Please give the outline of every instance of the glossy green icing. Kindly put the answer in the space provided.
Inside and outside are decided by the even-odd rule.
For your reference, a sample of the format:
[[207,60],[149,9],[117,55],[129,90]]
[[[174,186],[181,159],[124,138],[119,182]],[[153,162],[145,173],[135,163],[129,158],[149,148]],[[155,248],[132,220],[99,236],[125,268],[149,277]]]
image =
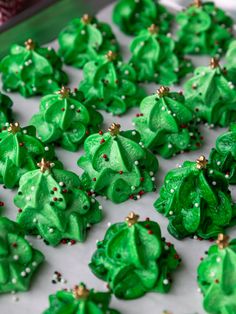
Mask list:
[[58,92],[45,96],[41,100],[39,112],[31,118],[30,124],[35,127],[39,136],[44,143],[57,143],[69,151],[76,151],[88,135],[96,132],[99,130],[103,120],[102,115],[90,107],[84,105],[84,95],[80,92],[72,92],[67,88],[63,88]]
[[4,128],[6,123],[11,121],[12,119],[12,112],[11,108],[13,104],[12,100],[6,95],[0,92],[0,129]]
[[58,39],[59,43],[59,53],[63,59],[65,63],[73,66],[78,68],[82,68],[88,61],[96,60],[97,56],[103,55],[109,50],[119,53],[119,45],[114,35],[110,26],[106,23],[101,22],[94,17],[91,17],[85,14],[82,18],[78,18],[74,19],[63,29],[59,35]]
[[203,307],[207,313],[228,314],[232,314],[236,313],[236,284],[235,286],[236,278],[236,239],[233,239],[226,248],[220,248],[216,245],[211,246],[209,250],[207,255],[200,264],[197,271],[198,275],[198,284],[200,288],[203,295]]
[[79,90],[83,92],[86,98],[85,103],[98,109],[101,109],[116,115],[124,114],[131,107],[137,106],[142,99],[146,94],[143,89],[138,86],[137,82],[137,75],[134,69],[129,65],[117,60],[115,55],[109,52],[108,55],[99,58],[95,61],[88,62],[83,69],[84,77],[79,86]]
[[[141,135],[141,139],[144,145],[155,153],[159,154],[165,158],[169,158],[183,151],[189,151],[197,149],[201,144],[201,137],[196,124],[193,113],[185,104],[185,98],[182,94],[175,92],[170,92],[166,87],[161,87],[156,93],[143,99],[140,105],[140,114],[137,114],[133,120],[136,128]],[[162,90],[164,94],[161,93]]]
[[236,89],[228,79],[224,68],[221,68],[216,59],[212,59],[210,67],[199,67],[194,71],[194,76],[187,81],[184,86],[184,92],[186,99],[186,104],[193,110],[200,119],[214,125],[218,125],[223,127],[228,125],[236,120]]
[[218,55],[224,53],[227,49],[229,44],[233,37],[232,29],[233,21],[224,11],[215,6],[214,2],[207,2],[195,1],[195,4],[191,5],[181,12],[177,13],[176,20],[179,25],[179,29],[177,34],[179,50],[189,54],[208,54],[212,56]]
[[56,167],[62,168],[62,164],[57,160],[53,146],[44,146],[42,142],[36,137],[36,131],[34,127],[30,126],[22,128],[13,123],[12,126],[8,126],[0,131],[0,184],[4,184],[8,188],[13,188],[18,185],[20,177],[25,173],[36,168],[36,163],[43,157],[45,157],[56,163]]
[[152,192],[155,188],[154,175],[158,168],[158,161],[152,153],[139,144],[140,140],[140,136],[138,132],[134,131],[121,132],[114,136],[110,132],[91,135],[86,140],[84,144],[85,155],[79,158],[78,165],[85,171],[81,177],[82,183],[86,190],[92,190],[100,195],[104,195],[115,203],[120,203],[125,201],[129,198],[136,198],[136,194],[141,195],[145,192]]
[[145,221],[131,223],[127,222],[113,224],[107,231],[103,241],[98,242],[96,250],[89,265],[93,273],[99,278],[107,282],[111,290],[115,296],[121,299],[134,299],[142,296],[148,292],[154,292],[167,293],[170,289],[171,284],[170,273],[176,269],[180,261],[173,245],[169,243],[165,243],[165,240],[161,236],[160,226],[155,222],[147,220]]
[[212,149],[210,155],[210,160],[211,166],[224,174],[227,179],[228,179],[230,184],[236,184],[236,123],[232,123],[228,131],[224,133],[217,137],[216,141],[215,148]]
[[188,73],[193,72],[193,66],[191,61],[183,57],[181,53],[177,54],[175,42],[171,37],[161,33],[154,24],[147,29],[142,30],[133,40],[130,45],[131,56],[130,63],[135,69],[137,72],[137,77],[139,81],[155,82],[156,83],[166,85],[171,85],[180,81],[180,79],[187,75]]
[[41,47],[36,43],[29,39],[25,44],[25,47],[14,44],[10,50],[10,54],[3,58],[0,63],[0,72],[2,72],[2,76],[3,88],[8,91],[17,91],[26,98],[31,96],[51,93],[56,90],[58,90],[61,85],[67,84],[68,78],[66,74],[62,70],[62,62],[53,49],[49,47],[47,48]]
[[[61,290],[63,291],[58,291],[54,294],[49,296],[50,307],[43,314],[119,314],[119,312],[110,308],[109,305],[111,301],[111,292],[96,292],[92,289],[88,291],[82,282],[80,285],[75,287],[73,290],[67,291]],[[81,286],[85,291],[81,292]],[[77,292],[79,289],[79,293]]]
[[169,220],[168,230],[175,238],[180,239],[189,236],[198,236],[205,239],[214,238],[227,227],[235,224],[236,220],[236,209],[233,203],[229,189],[227,180],[221,173],[207,165],[201,169],[197,168],[198,164],[195,162],[185,161],[182,166],[169,171],[166,176],[160,191],[160,196],[153,206]]
[[88,225],[100,222],[102,218],[102,214],[99,203],[94,199],[90,197],[80,188],[81,184],[78,176],[71,172],[59,169],[51,169],[29,171],[21,177],[19,185],[18,194],[14,197],[14,202],[17,207],[21,209],[17,217],[17,221],[24,229],[29,234],[39,235],[51,245],[55,246],[63,239],[70,239],[82,242],[86,240]]
[[232,81],[235,85],[236,83],[236,40],[233,40],[229,46],[228,50],[226,54],[226,62],[227,76],[231,82]]
[[162,32],[166,33],[169,31],[171,22],[173,18],[172,14],[169,13],[165,7],[159,4],[159,1],[147,0],[119,0],[115,6],[113,12],[113,20],[119,27],[124,33],[131,35],[135,35],[145,28],[149,26],[153,23],[157,24],[160,28]]
[[5,217],[0,217],[0,293],[6,293],[14,291],[25,291],[29,290],[30,283],[33,275],[40,264],[43,262],[44,258],[43,254],[39,251],[34,249],[25,238],[24,230],[16,223],[12,221]]

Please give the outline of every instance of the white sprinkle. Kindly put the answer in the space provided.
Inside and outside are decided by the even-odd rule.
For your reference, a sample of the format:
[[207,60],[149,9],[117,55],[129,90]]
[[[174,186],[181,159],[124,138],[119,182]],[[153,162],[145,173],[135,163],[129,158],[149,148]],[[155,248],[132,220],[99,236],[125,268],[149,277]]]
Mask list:
[[194,234],[193,239],[197,240],[199,238],[195,235]]
[[218,167],[221,163],[220,161],[217,161],[217,162]]
[[131,190],[135,191],[134,190],[136,189],[135,186],[131,186]]
[[125,73],[125,75],[129,75],[130,72],[127,70],[123,73]]
[[169,284],[169,280],[168,279],[164,279],[163,282],[164,285],[168,285]]
[[136,135],[136,131],[132,131],[132,135]]
[[18,259],[19,261],[19,256],[18,255],[14,255],[13,258],[13,259],[17,261]]
[[94,198],[91,198],[91,202],[94,203],[96,202]]
[[135,126],[135,124],[136,123],[132,122],[132,125]]
[[126,97],[127,96],[123,95],[122,94],[121,99],[126,99]]
[[99,205],[99,209],[102,210],[103,209],[102,205]]
[[151,181],[155,181],[155,177],[153,177],[152,176]]
[[199,207],[199,203],[195,203],[194,205],[195,207]]
[[37,266],[37,262],[34,261],[32,264],[32,266],[36,267]]
[[72,109],[75,109],[75,107],[76,106],[72,105],[71,104],[70,109],[74,110]]
[[87,34],[86,33],[85,30],[82,30],[81,33],[83,35]]
[[111,226],[111,222],[108,222],[107,225],[109,228]]
[[32,272],[30,271],[32,270],[28,267],[24,270],[28,273]]
[[17,281],[16,278],[13,278],[12,281],[13,284],[16,284]]
[[139,195],[137,195],[136,198],[139,199],[142,197]]
[[52,80],[50,78],[48,81],[49,84],[52,84]]
[[165,106],[162,106],[161,110],[164,111],[165,111]]
[[214,171],[212,169],[208,172],[211,174],[213,174]]
[[137,165],[139,164],[139,161],[135,161],[134,164]]
[[42,239],[41,235],[37,235],[37,239]]
[[212,184],[213,185],[215,186],[216,185],[216,181],[213,181]]
[[50,47],[49,45],[47,49],[49,50],[47,51],[49,51],[53,50],[52,49],[51,45]]
[[170,192],[173,193],[176,191],[173,189],[171,189]]
[[31,191],[34,191],[35,190],[35,186],[32,186],[31,189]]
[[218,256],[216,260],[218,264],[219,263],[221,262],[221,258],[219,257]]
[[49,233],[53,233],[54,231],[53,227],[52,229],[51,227],[49,230]]
[[27,201],[31,200],[31,198],[32,197],[28,196],[26,198]]
[[59,186],[64,186],[64,182],[59,182]]
[[49,151],[49,147],[47,146],[43,149],[45,149],[45,151]]
[[172,144],[168,144],[168,148],[172,148]]
[[35,86],[33,87],[32,88],[33,91],[37,91],[37,89]]
[[145,44],[144,40],[143,42],[140,43],[141,46],[144,46]]
[[215,275],[215,272],[211,272],[210,276],[213,277],[215,277],[216,273]]
[[155,173],[151,171],[149,172],[150,176],[153,176],[154,174]]
[[38,222],[37,218],[34,218],[33,221],[33,223],[37,223]]
[[22,277],[25,277],[26,276],[26,272],[24,271],[22,271],[21,274]]
[[169,215],[173,215],[173,211],[169,211]]

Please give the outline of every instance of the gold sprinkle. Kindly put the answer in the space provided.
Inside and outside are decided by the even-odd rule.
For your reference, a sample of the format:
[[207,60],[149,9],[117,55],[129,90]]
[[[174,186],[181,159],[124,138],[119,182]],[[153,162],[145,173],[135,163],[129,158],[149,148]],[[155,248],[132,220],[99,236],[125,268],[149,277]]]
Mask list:
[[197,166],[196,164],[197,169],[202,170],[200,169],[205,169],[207,165],[208,161],[205,157],[206,156],[201,155],[203,156],[201,156],[196,160]]
[[27,50],[34,50],[35,46],[35,44],[32,39],[27,39],[29,40],[25,41],[25,43],[24,43]]
[[90,24],[92,20],[92,17],[87,14],[84,14],[81,19],[84,24]]
[[37,163],[37,165],[40,169],[41,172],[44,173],[48,170],[50,170],[53,166],[54,164],[48,161],[44,158],[43,159],[42,157],[41,162]]
[[210,65],[211,68],[214,69],[220,66],[219,61],[219,59],[215,58],[211,58]]
[[120,124],[114,123],[112,123],[110,127],[109,126],[108,130],[112,136],[115,136],[119,134],[120,132],[120,128],[121,128]]
[[152,24],[149,28],[148,26],[148,31],[152,34],[157,34],[159,30],[159,27],[154,24]]
[[107,54],[106,55],[106,59],[107,57],[108,61],[112,61],[111,62],[117,59],[117,54],[114,52],[110,50],[110,52],[109,50]]
[[57,91],[56,93],[60,95],[62,99],[67,98],[70,96],[70,92],[71,92],[70,88],[68,88],[64,86],[63,87],[62,85],[61,90]]
[[139,215],[137,215],[133,212],[130,212],[129,214],[125,219],[128,224],[129,228],[130,227],[136,223],[137,223],[138,219],[139,219]]
[[229,244],[228,239],[229,241],[229,236],[227,235],[225,235],[221,233],[218,236],[217,241],[216,239],[217,246],[218,244],[219,249],[223,249],[227,247],[228,247]]
[[84,299],[88,298],[90,292],[86,287],[85,285],[80,284],[79,286],[75,286],[75,288],[73,290],[73,295],[75,299]]
[[10,123],[10,125],[8,129],[8,133],[9,132],[13,134],[15,134],[21,130],[20,126],[18,122],[14,122],[16,123]]
[[164,97],[162,96],[168,95],[168,94],[170,90],[168,87],[162,86],[157,90],[157,93],[159,97]]

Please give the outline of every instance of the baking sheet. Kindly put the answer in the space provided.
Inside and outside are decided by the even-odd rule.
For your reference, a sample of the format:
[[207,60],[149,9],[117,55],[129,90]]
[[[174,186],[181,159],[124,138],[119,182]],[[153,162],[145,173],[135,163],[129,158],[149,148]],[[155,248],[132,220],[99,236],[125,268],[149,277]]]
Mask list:
[[[43,241],[33,237],[28,237],[35,247],[45,253],[46,261],[39,270],[34,278],[29,292],[12,295],[0,295],[0,314],[39,314],[48,307],[48,295],[62,288],[72,287],[82,281],[86,283],[89,288],[106,291],[106,283],[96,278],[89,270],[88,264],[92,255],[96,248],[96,240],[102,240],[109,223],[123,221],[127,214],[132,210],[139,214],[142,219],[149,217],[160,224],[163,236],[174,244],[179,254],[182,258],[182,263],[178,270],[173,274],[173,284],[170,293],[165,295],[154,293],[148,293],[144,297],[131,301],[122,301],[112,297],[112,307],[117,309],[123,314],[161,314],[164,310],[168,310],[173,314],[204,314],[201,304],[202,298],[198,290],[196,279],[196,270],[201,258],[209,247],[209,241],[201,241],[190,239],[179,241],[174,239],[167,231],[168,220],[154,210],[153,203],[158,196],[160,186],[167,171],[177,166],[187,159],[194,160],[202,154],[208,155],[210,148],[214,145],[216,137],[226,130],[218,128],[213,130],[203,125],[201,130],[205,140],[204,145],[200,150],[180,155],[169,160],[165,160],[159,157],[160,168],[157,174],[157,192],[146,194],[138,201],[128,201],[122,204],[116,205],[102,198],[98,197],[104,209],[104,220],[92,228],[85,243],[79,243],[73,246],[61,245],[55,248],[46,246]],[[25,99],[17,94],[10,94],[14,102],[14,110],[16,114],[16,118],[23,126],[27,124],[32,115],[38,111],[40,97]],[[124,57],[127,61],[129,57],[128,45],[131,39],[120,32],[111,20],[112,4],[100,12],[97,17],[111,24],[121,44]],[[131,119],[139,112],[139,108],[134,108],[125,115],[119,118],[103,112],[105,122],[104,130],[113,122],[119,122],[124,130],[133,128]],[[57,153],[67,169],[82,174],[76,163],[78,159],[83,153],[82,149],[75,153],[68,152],[58,147]],[[6,205],[3,214],[12,219],[16,218],[17,210],[12,200],[16,191],[4,190],[0,185],[0,198]],[[82,71],[65,66],[65,70],[69,73],[71,87],[76,87],[82,77]],[[236,19],[236,4],[234,0],[229,1],[217,0],[217,4],[230,10]],[[55,284],[51,283],[54,271],[59,271],[67,282]],[[174,9],[179,9],[182,4],[190,3],[190,1],[167,1],[162,1]],[[209,58],[199,58],[193,57],[195,65],[208,65]],[[144,85],[149,93],[155,92],[158,86],[154,84]],[[229,230],[230,237],[236,237],[236,228]],[[234,201],[236,197],[236,188],[231,187]],[[171,90],[181,90],[181,87],[175,86]],[[57,48],[57,43],[53,41],[50,45]]]

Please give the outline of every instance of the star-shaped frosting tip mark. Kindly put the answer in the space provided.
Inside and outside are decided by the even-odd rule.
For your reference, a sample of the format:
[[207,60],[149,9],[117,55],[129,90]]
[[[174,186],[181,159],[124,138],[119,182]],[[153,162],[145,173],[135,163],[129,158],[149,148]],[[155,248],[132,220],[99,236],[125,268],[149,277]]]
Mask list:
[[220,66],[219,59],[214,57],[215,58],[211,58],[210,62],[210,66],[213,70],[214,69]]
[[90,15],[86,14],[84,14],[81,19],[84,24],[90,24],[91,20],[92,22],[92,17]]
[[114,52],[110,50],[109,50],[106,55],[107,60],[112,62],[113,61],[117,59],[117,54]]
[[157,91],[158,96],[161,97],[168,95],[168,94],[170,91],[170,89],[169,88],[164,86],[160,86],[160,87]]
[[159,27],[157,25],[153,24],[149,27],[148,28],[148,32],[149,30],[150,34],[157,34],[159,30]]
[[60,90],[56,92],[56,93],[60,95],[63,100],[63,98],[67,98],[69,97],[71,92],[70,88],[63,86],[62,86]]
[[34,50],[35,46],[35,43],[34,42],[31,38],[26,41],[24,42],[26,43],[24,43],[27,50]]

